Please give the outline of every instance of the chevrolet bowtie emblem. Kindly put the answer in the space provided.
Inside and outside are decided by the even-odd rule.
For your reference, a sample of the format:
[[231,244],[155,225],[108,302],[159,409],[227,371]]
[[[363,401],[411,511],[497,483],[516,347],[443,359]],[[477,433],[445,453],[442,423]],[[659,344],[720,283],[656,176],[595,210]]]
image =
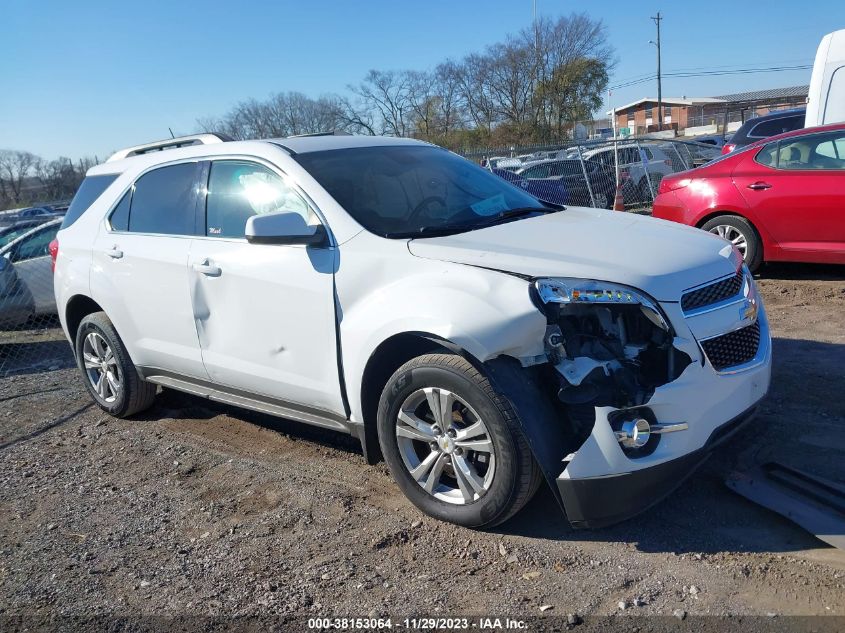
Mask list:
[[754,321],[757,316],[758,308],[756,300],[752,299],[747,299],[744,304],[740,311],[740,317],[744,320],[749,320]]

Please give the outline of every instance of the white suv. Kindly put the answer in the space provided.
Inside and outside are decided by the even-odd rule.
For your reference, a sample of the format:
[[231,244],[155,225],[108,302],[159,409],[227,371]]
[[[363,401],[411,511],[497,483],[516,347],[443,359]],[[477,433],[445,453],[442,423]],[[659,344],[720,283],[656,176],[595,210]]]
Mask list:
[[732,246],[714,235],[674,223],[591,208],[550,208],[495,175],[442,148],[407,139],[330,135],[235,143],[204,135],[127,149],[89,171],[57,237],[55,287],[59,313],[87,389],[100,407],[115,416],[128,417],[152,405],[157,385],[347,433],[359,438],[369,462],[384,457],[399,487],[424,513],[466,526],[491,526],[515,514],[545,480],[575,526],[602,526],[628,517],[665,496],[717,445],[749,418],[770,384],[770,339],[766,318],[753,281]]

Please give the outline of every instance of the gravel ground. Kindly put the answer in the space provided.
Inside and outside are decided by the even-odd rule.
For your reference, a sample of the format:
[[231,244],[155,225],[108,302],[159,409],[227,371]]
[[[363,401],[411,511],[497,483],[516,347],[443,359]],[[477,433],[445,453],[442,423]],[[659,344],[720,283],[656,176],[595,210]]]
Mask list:
[[845,552],[830,548],[790,522],[731,493],[722,482],[731,469],[775,459],[842,482],[845,447],[845,269],[837,267],[769,266],[760,281],[776,340],[773,388],[757,421],[666,500],[644,515],[612,528],[589,532],[572,530],[545,488],[520,515],[493,531],[477,532],[437,522],[421,515],[397,490],[384,466],[367,467],[356,444],[350,438],[166,391],[151,410],[133,420],[112,420],[93,406],[61,347],[35,336],[31,345],[50,345],[53,371],[23,373],[0,380],[0,617],[21,616],[332,616],[478,616],[547,617],[625,615],[753,615],[845,615]]

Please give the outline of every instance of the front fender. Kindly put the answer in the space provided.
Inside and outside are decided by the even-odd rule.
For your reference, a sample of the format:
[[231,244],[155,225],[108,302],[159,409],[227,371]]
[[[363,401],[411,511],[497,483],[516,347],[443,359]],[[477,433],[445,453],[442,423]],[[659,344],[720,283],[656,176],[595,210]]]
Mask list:
[[421,333],[450,341],[481,362],[503,355],[511,356],[528,365],[542,355],[546,319],[532,303],[529,294],[529,283],[524,279],[500,272],[463,265],[414,257],[404,250],[404,254],[393,258],[373,253],[371,257],[344,256],[336,277],[342,361],[353,422],[364,422],[360,394],[363,374],[368,360],[382,342],[395,335],[403,333]]

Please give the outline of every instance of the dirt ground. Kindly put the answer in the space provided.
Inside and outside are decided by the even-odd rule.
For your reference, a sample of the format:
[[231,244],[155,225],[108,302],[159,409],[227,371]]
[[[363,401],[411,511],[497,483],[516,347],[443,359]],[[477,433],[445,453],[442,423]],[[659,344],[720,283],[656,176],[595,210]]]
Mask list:
[[169,392],[161,393],[155,407],[135,420],[114,420],[93,407],[63,347],[35,336],[27,345],[48,345],[55,357],[44,369],[0,379],[0,616],[33,615],[281,616],[328,617],[484,616],[547,617],[622,615],[726,615],[845,615],[845,552],[828,547],[792,523],[732,493],[723,483],[729,470],[775,459],[845,483],[845,267],[769,266],[759,279],[775,338],[773,387],[756,422],[713,458],[668,499],[642,516],[605,530],[571,530],[549,492],[543,489],[521,514],[489,533],[467,530],[425,518],[399,493],[384,466],[367,467],[355,442],[343,436]]

